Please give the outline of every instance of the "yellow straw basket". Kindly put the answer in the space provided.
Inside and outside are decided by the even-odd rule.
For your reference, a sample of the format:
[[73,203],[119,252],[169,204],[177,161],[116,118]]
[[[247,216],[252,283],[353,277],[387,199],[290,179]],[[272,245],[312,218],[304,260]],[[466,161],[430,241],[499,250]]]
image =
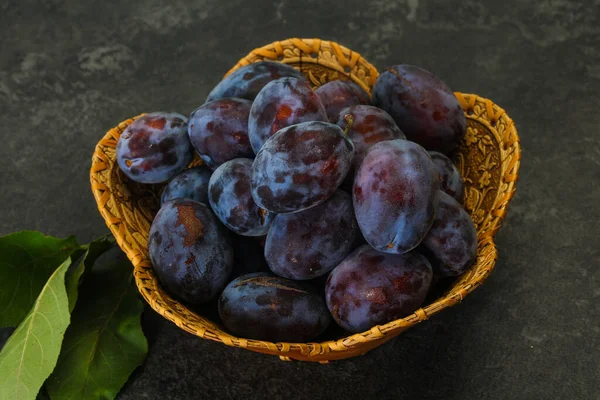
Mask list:
[[[97,145],[93,156],[90,176],[92,189],[99,211],[121,247],[133,264],[135,280],[141,294],[152,308],[184,330],[200,337],[222,343],[226,345],[279,356],[283,360],[296,360],[325,362],[360,355],[388,341],[412,326],[461,301],[471,292],[483,283],[493,269],[497,258],[494,236],[500,227],[510,200],[515,192],[521,153],[517,132],[513,123],[504,110],[489,100],[475,94],[455,93],[467,116],[468,128],[466,135],[454,160],[466,182],[465,204],[478,230],[478,255],[476,263],[443,295],[404,318],[374,327],[368,331],[319,343],[276,343],[240,338],[227,333],[219,322],[207,319],[175,300],[161,288],[154,273],[148,254],[147,243],[151,223],[159,207],[160,186],[136,184],[125,177],[117,165],[115,148],[120,135],[135,118],[124,121],[106,133]],[[271,60],[289,64],[301,70],[315,87],[335,79],[346,79],[356,82],[369,92],[378,75],[376,68],[355,52],[336,43],[317,39],[290,39],[273,43],[254,50],[235,65],[229,73],[242,66],[263,60]],[[193,164],[201,162],[197,157]]]

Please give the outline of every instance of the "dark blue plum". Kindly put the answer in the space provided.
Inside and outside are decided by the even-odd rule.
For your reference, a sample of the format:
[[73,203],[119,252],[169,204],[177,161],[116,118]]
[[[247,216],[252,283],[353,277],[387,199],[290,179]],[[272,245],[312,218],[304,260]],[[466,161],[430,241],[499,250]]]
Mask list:
[[142,116],[131,123],[121,135],[116,146],[116,156],[119,167],[127,177],[139,183],[152,184],[165,182],[181,173],[192,161],[194,152],[186,132],[187,120],[183,115],[175,113],[156,112]]
[[348,175],[347,180],[353,179],[355,172],[361,164],[368,149],[376,143],[387,140],[402,139],[406,138],[389,114],[382,110],[376,107],[368,105],[356,105],[341,110],[335,122],[342,130],[346,131],[348,122],[346,119],[348,115],[352,118],[352,125],[347,131],[347,135],[353,143],[355,148],[355,153],[352,164],[352,169]]
[[352,250],[358,234],[358,229],[354,214],[351,196],[343,191],[337,190],[331,198],[317,206],[301,212],[290,214],[281,214],[276,216],[268,233],[265,248],[265,258],[270,268],[275,274],[289,279],[304,280],[312,279],[325,274],[329,272],[347,256]]
[[265,61],[250,64],[234,71],[220,82],[210,93],[206,101],[207,102],[219,99],[234,97],[246,99],[252,101],[266,84],[274,80],[284,77],[292,77],[304,80],[305,78],[301,72],[293,67],[282,63]]
[[322,203],[334,193],[350,169],[354,148],[351,142],[337,125],[324,122],[307,122],[288,127],[281,130],[267,141],[257,156],[252,167],[252,194],[257,204],[275,213],[289,213],[301,211]]
[[234,98],[228,98],[213,101],[205,104],[196,109],[191,115],[188,125],[188,135],[195,150],[208,167],[214,170],[224,162],[237,158],[254,158],[254,153],[250,145],[248,134],[248,120],[251,104],[249,100]]
[[439,201],[439,179],[436,167],[428,153],[416,143],[401,139],[376,143],[369,149],[355,176],[353,196],[356,218],[366,241],[375,249],[383,252],[401,254],[409,251],[416,247],[426,235],[434,220]]
[[248,132],[251,145],[255,153],[259,152],[265,142],[280,129],[303,122],[314,121],[328,121],[323,105],[318,97],[306,81],[295,78],[283,78],[271,82],[264,87],[254,101],[251,108],[248,125]]
[[469,215],[461,205],[452,197],[444,192],[440,192],[440,204],[433,224],[421,245],[423,252],[430,260],[435,272],[441,276],[459,276],[468,270],[474,263],[477,255],[477,234],[475,226]]
[[164,205],[168,201],[180,198],[185,198],[208,204],[208,183],[212,172],[206,166],[199,166],[197,167],[189,168],[171,180],[164,189],[161,196],[161,205]]
[[160,283],[168,293],[191,304],[205,303],[216,297],[227,283],[232,270],[233,252],[228,234],[207,206],[201,203],[187,199],[176,199],[164,204],[157,214],[150,229],[148,249],[152,264]]
[[327,83],[314,90],[319,97],[324,106],[330,122],[334,123],[338,120],[338,116],[341,110],[347,107],[360,104],[365,105],[371,105],[371,100],[369,94],[356,83],[351,81],[334,80]]
[[373,104],[388,112],[409,140],[416,142],[428,150],[449,154],[455,150],[466,133],[466,118],[462,108],[453,93],[443,81],[426,70],[410,65],[397,65],[388,68],[380,74],[373,88]]
[[327,306],[337,324],[349,332],[363,332],[375,326],[387,323],[410,315],[421,306],[428,292],[433,275],[430,263],[423,255],[415,251],[403,254],[384,254],[364,245],[353,252],[332,271],[326,283],[325,296]]
[[245,338],[278,342],[305,342],[313,339],[320,335],[330,324],[331,318],[323,300],[310,285],[303,285],[297,282],[273,276],[267,273],[254,273],[234,279],[225,289],[219,299],[218,309],[220,317],[227,329],[235,335]]
[[251,191],[251,173],[253,160],[240,158],[223,163],[211,176],[209,184],[209,202],[215,214],[226,227],[238,234],[248,236],[265,236],[273,219],[274,214],[258,206],[253,199]]
[[437,168],[440,178],[440,189],[454,198],[460,203],[463,204],[465,187],[464,181],[458,170],[451,160],[442,153],[430,151],[429,153]]

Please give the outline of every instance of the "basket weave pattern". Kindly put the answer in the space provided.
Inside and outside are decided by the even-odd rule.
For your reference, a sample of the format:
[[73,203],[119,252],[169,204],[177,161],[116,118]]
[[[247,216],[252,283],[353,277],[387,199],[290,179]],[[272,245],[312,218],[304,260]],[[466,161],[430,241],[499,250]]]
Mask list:
[[[450,290],[431,304],[426,305],[407,317],[374,327],[367,331],[336,340],[317,343],[277,343],[239,338],[227,333],[221,325],[207,319],[170,297],[159,285],[148,257],[147,242],[151,223],[159,207],[161,185],[142,185],[131,181],[122,174],[116,162],[116,145],[120,135],[137,117],[124,121],[109,131],[98,143],[93,156],[90,174],[92,190],[100,212],[121,247],[133,264],[135,281],[141,294],[153,309],[182,329],[197,336],[227,345],[280,356],[283,360],[327,361],[346,358],[365,353],[391,339],[410,327],[429,318],[438,312],[461,301],[472,291],[484,282],[494,268],[497,254],[493,239],[506,213],[506,208],[515,191],[521,153],[517,132],[512,121],[502,109],[487,99],[475,95],[456,92],[456,95],[467,116],[468,127],[466,136],[453,160],[465,179],[465,205],[477,228],[478,236],[477,262],[455,282]],[[378,75],[377,70],[357,53],[335,43],[316,39],[289,39],[258,48],[242,59],[228,73],[247,64],[264,60],[280,61],[300,69],[315,87],[336,79],[353,80],[369,92]],[[197,157],[193,164],[201,163]]]

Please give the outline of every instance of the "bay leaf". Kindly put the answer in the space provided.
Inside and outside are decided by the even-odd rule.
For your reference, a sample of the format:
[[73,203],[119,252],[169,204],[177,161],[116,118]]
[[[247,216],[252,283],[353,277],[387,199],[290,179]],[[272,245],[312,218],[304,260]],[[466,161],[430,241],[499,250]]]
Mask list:
[[70,321],[69,302],[65,284],[65,275],[71,264],[71,259],[67,258],[50,276],[41,289],[29,312],[8,340],[0,353],[0,400],[24,400],[35,399],[42,385],[54,368],[58,359],[62,341]]
[[83,246],[85,252],[78,263],[76,267],[71,267],[67,273],[66,280],[66,284],[69,301],[69,309],[72,313],[78,298],[78,289],[82,279],[85,274],[85,271],[90,271],[97,259],[114,245],[115,241],[113,235],[107,235],[95,240],[87,245]]
[[79,298],[72,315],[72,322],[65,335],[62,351],[55,369],[46,383],[46,387],[52,400],[73,399],[114,399],[134,369],[144,361],[147,353],[147,341],[141,329],[141,316],[143,306],[132,278],[132,265],[117,247],[102,255],[91,269],[86,271],[84,279],[79,291]]
[[29,231],[24,231],[0,237],[0,327],[15,327],[21,323],[31,309],[39,294],[49,278],[57,269],[72,253],[81,248],[73,236],[63,239],[46,236],[39,232]]

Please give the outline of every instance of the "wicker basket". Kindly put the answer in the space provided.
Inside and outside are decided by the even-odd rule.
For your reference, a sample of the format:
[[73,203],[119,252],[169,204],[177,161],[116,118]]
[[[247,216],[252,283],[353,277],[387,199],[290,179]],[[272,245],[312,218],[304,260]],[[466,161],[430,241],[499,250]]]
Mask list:
[[[478,230],[478,255],[476,263],[441,297],[404,318],[381,325],[364,332],[321,343],[274,343],[235,337],[226,332],[220,323],[208,320],[170,297],[159,285],[148,257],[147,242],[151,222],[158,209],[160,186],[135,184],[121,173],[115,160],[115,147],[120,135],[135,118],[128,119],[109,131],[97,144],[93,157],[90,177],[92,189],[101,215],[134,266],[134,275],[139,291],[152,308],[182,329],[200,337],[236,347],[279,356],[283,360],[297,360],[325,362],[360,355],[386,342],[412,326],[461,301],[472,291],[484,282],[494,267],[498,255],[493,239],[505,215],[508,204],[515,191],[521,153],[517,132],[513,123],[504,110],[487,99],[471,94],[455,93],[467,116],[468,131],[454,160],[466,182],[466,206]],[[229,73],[242,66],[262,60],[277,60],[300,69],[315,87],[335,79],[350,79],[369,91],[378,76],[377,70],[357,53],[335,43],[316,39],[290,39],[273,43],[254,50],[240,61]]]

